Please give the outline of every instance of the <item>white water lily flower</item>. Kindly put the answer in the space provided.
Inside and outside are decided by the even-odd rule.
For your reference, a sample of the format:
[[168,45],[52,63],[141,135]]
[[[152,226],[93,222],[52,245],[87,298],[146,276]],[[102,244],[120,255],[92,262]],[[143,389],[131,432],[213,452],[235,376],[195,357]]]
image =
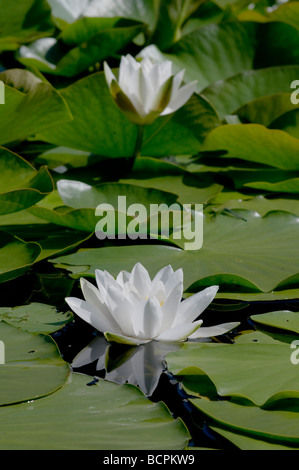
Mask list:
[[97,287],[81,277],[81,286],[85,300],[72,297],[66,298],[66,302],[77,315],[104,334],[107,340],[127,344],[136,345],[148,342],[152,340],[163,341],[183,341],[190,338],[208,337],[223,334],[235,327],[238,323],[229,323],[206,328],[199,328],[203,320],[194,321],[207,307],[212,301],[218,290],[218,286],[209,287],[181,302],[183,291],[183,272],[181,268],[174,272],[170,265],[162,268],[151,281],[148,271],[138,262],[133,268],[131,272],[121,271],[115,280],[107,271],[95,270]]
[[181,85],[183,79],[184,69],[174,76],[172,72],[172,61],[167,61],[157,64],[153,64],[151,60],[146,58],[139,62],[134,59],[131,55],[122,56],[119,69],[119,79],[118,81],[106,62],[104,64],[104,69],[107,82],[114,100],[118,106],[127,116],[133,122],[140,125],[151,124],[157,117],[173,113],[187,102],[195,90],[197,81],[194,81],[182,86]]

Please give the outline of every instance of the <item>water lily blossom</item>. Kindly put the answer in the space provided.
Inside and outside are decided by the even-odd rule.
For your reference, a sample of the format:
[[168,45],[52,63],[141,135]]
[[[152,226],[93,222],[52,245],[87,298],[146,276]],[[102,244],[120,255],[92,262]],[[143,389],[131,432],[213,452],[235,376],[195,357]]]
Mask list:
[[118,81],[106,62],[104,64],[105,77],[114,100],[118,106],[126,115],[131,121],[141,126],[152,123],[157,117],[173,113],[187,102],[195,90],[197,82],[196,80],[185,85],[181,86],[184,73],[184,69],[175,75],[172,72],[172,61],[167,61],[157,64],[153,64],[151,60],[146,58],[140,62],[135,60],[131,55],[126,55],[121,58],[119,70],[119,77]]
[[134,345],[146,343],[153,340],[160,341],[184,341],[188,338],[208,337],[223,334],[238,325],[238,323],[229,323],[201,329],[202,320],[196,320],[212,301],[217,293],[218,286],[209,287],[181,302],[183,291],[183,273],[182,268],[174,271],[170,265],[161,269],[151,281],[148,271],[138,262],[133,268],[131,272],[121,271],[116,279],[106,271],[95,270],[97,288],[91,283],[83,278],[80,279],[82,290],[85,300],[72,297],[66,298],[69,307],[80,317],[99,331],[103,333],[108,341]]

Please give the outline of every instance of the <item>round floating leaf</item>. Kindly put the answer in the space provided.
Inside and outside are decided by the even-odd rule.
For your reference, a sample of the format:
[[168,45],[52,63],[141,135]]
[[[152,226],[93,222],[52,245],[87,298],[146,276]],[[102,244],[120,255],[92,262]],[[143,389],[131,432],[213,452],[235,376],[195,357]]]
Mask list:
[[215,402],[203,399],[195,399],[191,401],[195,406],[212,420],[213,425],[220,425],[230,432],[242,434],[258,439],[266,439],[271,442],[287,446],[299,446],[298,412],[282,411],[268,411],[252,406],[243,406],[225,401]]
[[241,211],[242,216],[246,221],[234,216],[219,214],[214,218],[205,218],[204,223],[204,230],[203,247],[197,251],[185,251],[167,246],[155,245],[145,245],[101,248],[87,250],[53,260],[57,264],[72,272],[77,278],[81,275],[94,276],[95,269],[105,269],[115,276],[123,269],[131,270],[136,262],[141,262],[149,271],[153,277],[159,269],[169,264],[176,268],[183,268],[185,289],[192,287],[192,291],[206,285],[221,284],[240,285],[256,291],[270,292],[279,284],[292,276],[298,273],[298,241],[299,219],[291,214],[280,212],[270,213],[264,217],[245,211]]
[[0,215],[6,214],[23,210],[33,205],[39,201],[53,190],[53,181],[46,167],[41,167],[39,171],[35,170],[30,164],[21,157],[3,148],[0,148]]
[[255,440],[253,436],[250,437],[246,435],[242,435],[236,432],[231,432],[233,429],[229,431],[212,426],[211,425],[211,429],[225,438],[231,442],[235,445],[241,450],[267,450],[271,451],[280,450],[297,450],[293,448],[286,446],[263,440],[258,436]]
[[42,81],[30,72],[26,70],[16,69],[11,69],[0,73],[0,80],[4,82],[5,86],[5,106],[0,106],[0,145],[6,144],[18,140],[22,140],[29,136],[48,128],[52,128],[66,121],[69,121],[72,117],[64,100],[56,90],[47,82]]
[[0,337],[4,344],[5,348],[5,364],[1,365],[0,370],[0,405],[4,405],[31,400],[52,393],[58,389],[66,382],[69,372],[69,367],[67,363],[63,361],[55,343],[49,336],[31,334],[0,321]]
[[128,385],[118,385],[100,380],[92,386],[86,386],[90,380],[86,376],[78,374],[72,374],[69,383],[56,393],[32,403],[0,408],[0,449],[47,450],[136,450],[171,450],[185,449],[189,436],[181,420],[174,420],[163,403],[152,403],[135,387]]
[[[133,204],[143,204],[145,211],[145,222],[150,213],[150,204],[160,204],[165,203],[170,205],[177,202],[177,195],[153,188],[144,188],[139,186],[122,183],[106,183],[95,186],[88,185],[79,181],[65,180],[61,180],[57,183],[59,188],[59,193],[61,196],[60,204],[51,207],[53,201],[59,198],[57,193],[52,194],[39,205],[30,208],[30,212],[39,217],[44,218],[50,222],[80,230],[92,232],[96,231],[96,226],[100,219],[101,214],[97,215],[95,209],[101,204],[108,204],[112,206],[115,212],[112,219],[116,221],[115,227],[118,231],[122,231],[117,222],[117,212],[123,213],[125,218],[129,207]],[[125,197],[124,202],[119,202],[119,196]],[[60,207],[64,202],[67,206]],[[134,216],[130,216],[129,221]]]
[[238,397],[249,400],[258,406],[275,401],[282,398],[299,398],[298,371],[290,359],[291,351],[289,344],[279,343],[265,343],[253,342],[229,345],[225,344],[211,344],[185,343],[178,352],[170,353],[166,358],[169,370],[175,375],[186,376],[190,375],[195,376],[199,370],[199,381],[203,371],[210,378],[215,385],[219,395],[223,397]]
[[60,329],[72,320],[73,316],[70,312],[64,314],[57,311],[55,307],[40,303],[32,303],[30,304],[11,308],[9,307],[0,307],[0,320],[4,321],[9,324],[31,333],[39,333],[50,334]]
[[299,167],[299,141],[283,131],[267,129],[263,126],[255,124],[243,124],[239,125],[225,125],[212,130],[208,135],[201,149],[203,151],[217,151],[224,150],[227,152],[223,157],[241,159],[268,165],[284,170],[297,170]]
[[289,85],[299,76],[299,66],[283,66],[279,67],[271,67],[264,69],[246,71],[222,81],[213,84],[204,90],[203,94],[209,101],[217,111],[221,120],[227,115],[236,114],[243,118],[252,122],[256,122],[267,126],[277,117],[294,108],[290,98],[292,90]]
[[51,12],[48,3],[44,0],[39,1],[33,0],[23,0],[14,4],[13,8],[8,8],[6,0],[0,0],[0,50],[14,50],[18,48],[20,44],[45,36],[54,31],[54,26],[51,20]]
[[194,80],[198,80],[197,91],[199,92],[205,89],[208,85],[217,81],[225,79],[245,70],[249,70],[252,68],[255,51],[255,28],[253,24],[243,24],[236,22],[227,22],[219,25],[215,24],[209,24],[201,27],[201,28],[186,35],[167,50],[167,53],[161,53],[157,47],[152,44],[141,51],[140,56],[147,57],[159,62],[167,60],[172,60],[177,71],[184,69],[186,70],[184,78],[188,82]]
[[0,282],[8,281],[24,274],[38,258],[41,252],[41,248],[39,244],[32,242],[27,243],[5,232],[0,232]]
[[[17,59],[23,64],[28,67],[32,66],[46,73],[70,77],[80,74],[87,70],[92,66],[106,58],[112,54],[123,48],[142,31],[143,27],[142,25],[123,27],[108,27],[100,32],[98,27],[96,32],[93,31],[94,27],[94,19],[83,18],[79,21],[78,30],[83,33],[78,38],[79,42],[73,47],[65,53],[65,48],[54,38],[42,38],[33,43],[28,46],[22,46],[18,53]],[[87,30],[91,29],[90,33],[85,37]],[[51,56],[52,62],[47,58]],[[64,39],[63,33],[60,39]],[[92,21],[91,28],[88,26]]]
[[299,217],[299,201],[295,199],[279,198],[266,198],[260,195],[253,198],[247,199],[249,200],[234,199],[226,201],[224,204],[218,206],[210,205],[211,209],[217,211],[217,212],[229,209],[229,210],[238,209],[244,209],[258,212],[259,214],[263,216],[269,212],[274,211],[284,211],[289,212]]
[[299,334],[299,312],[294,312],[283,310],[285,311],[281,311],[269,312],[264,314],[252,315],[251,317],[254,321],[263,326],[285,330]]

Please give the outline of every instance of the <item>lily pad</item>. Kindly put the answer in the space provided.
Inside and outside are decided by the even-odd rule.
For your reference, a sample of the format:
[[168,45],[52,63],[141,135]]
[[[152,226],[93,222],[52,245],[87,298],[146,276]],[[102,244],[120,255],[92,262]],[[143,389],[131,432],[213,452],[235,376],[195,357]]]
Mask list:
[[257,436],[256,438],[243,435],[236,432],[230,432],[234,430],[232,429],[229,431],[217,427],[211,426],[211,429],[225,438],[231,442],[235,445],[241,450],[266,450],[270,451],[285,450],[296,450],[296,448],[293,448],[286,445],[282,445],[267,441],[257,438],[261,436]]
[[210,24],[202,26],[201,28],[184,36],[163,54],[156,46],[151,45],[143,49],[139,55],[142,57],[148,57],[157,62],[161,62],[165,60],[172,60],[177,71],[185,69],[185,77],[186,81],[198,80],[197,92],[201,92],[209,85],[219,80],[225,79],[245,70],[249,70],[252,68],[255,50],[255,28],[254,24],[243,24],[239,22],[227,22],[220,24]]
[[0,5],[0,50],[14,50],[18,48],[20,44],[45,36],[54,31],[54,26],[51,20],[51,11],[48,4],[45,0],[24,0],[15,4],[13,8],[8,8],[6,0],[1,0]]
[[267,126],[277,117],[294,108],[290,100],[291,92],[290,84],[298,77],[299,71],[299,66],[284,66],[280,67],[271,67],[264,69],[246,71],[225,80],[219,81],[211,85],[202,92],[216,110],[221,120],[227,115],[236,114],[243,118],[253,122],[259,123]]
[[167,355],[166,360],[169,369],[174,375],[185,376],[199,374],[199,381],[203,371],[215,385],[218,393],[222,397],[236,397],[249,400],[259,406],[272,403],[282,398],[299,398],[298,375],[297,369],[290,361],[291,350],[289,344],[279,343],[242,343],[230,345],[226,344],[211,344],[185,343],[179,351]]
[[279,198],[267,198],[261,195],[249,199],[248,200],[234,199],[226,201],[224,204],[217,206],[210,205],[211,209],[217,211],[217,212],[229,209],[229,210],[238,209],[244,209],[258,212],[259,214],[263,216],[272,211],[284,211],[289,212],[299,217],[299,201],[295,199]]
[[250,318],[262,326],[275,328],[285,330],[299,334],[299,312],[283,311],[277,311],[273,312],[269,312],[264,314],[252,315]]
[[58,312],[55,307],[49,305],[38,303],[32,303],[30,304],[11,308],[9,307],[0,307],[0,320],[11,325],[31,333],[37,333],[50,334],[60,329],[72,320],[73,316],[71,312],[64,313]]
[[173,419],[164,404],[150,402],[135,386],[125,385],[117,385],[100,380],[91,386],[86,386],[90,380],[87,376],[72,373],[68,384],[56,393],[37,401],[12,407],[1,407],[0,412],[1,421],[0,428],[0,449],[47,450],[131,450],[173,450],[184,449],[187,444],[189,434],[181,421]]
[[190,401],[202,412],[210,418],[212,425],[220,425],[226,430],[258,439],[267,440],[273,443],[298,448],[299,442],[298,413],[287,411],[268,411],[252,406],[243,406],[225,401],[215,402],[203,399],[195,399]]
[[11,152],[4,148],[0,148],[0,185],[1,189],[0,196],[0,213],[1,215],[19,211],[28,208],[36,203],[52,191],[54,187],[52,179],[46,167],[41,167],[39,171],[35,170],[30,164],[21,157],[16,154]]
[[67,380],[69,373],[69,366],[61,357],[55,342],[49,336],[39,335],[34,335],[0,321],[0,336],[5,346],[5,364],[1,365],[0,372],[0,405],[6,405],[30,400],[41,397],[54,392],[60,388]]
[[41,80],[27,70],[17,69],[10,69],[0,73],[0,80],[4,82],[5,86],[5,98],[6,102],[5,106],[0,106],[0,145],[10,143],[19,140],[23,140],[27,137],[44,130],[48,128],[52,128],[63,122],[71,120],[72,117],[64,100],[58,92],[47,82]]
[[[94,32],[96,19],[83,18],[77,21],[80,35],[77,35],[77,42],[66,52],[66,45],[61,43],[64,39],[64,34],[62,34],[59,41],[52,37],[39,39],[28,46],[23,46],[19,49],[17,57],[19,62],[28,67],[35,67],[42,72],[52,74],[71,77],[82,73],[112,54],[123,48],[142,31],[143,25],[138,25],[123,27],[108,27],[102,30],[98,27]],[[74,29],[76,23],[67,29]],[[97,19],[99,23],[102,19]],[[51,62],[48,58],[51,57]]]
[[41,252],[41,248],[39,244],[32,242],[27,243],[5,232],[0,232],[0,282],[2,282],[17,278],[26,272],[37,260]]
[[[88,185],[79,181],[65,180],[58,181],[59,194],[54,192],[49,198],[44,200],[42,204],[30,208],[30,212],[37,217],[43,218],[53,223],[73,228],[79,230],[94,232],[97,224],[100,220],[100,214],[96,215],[96,208],[101,204],[109,204],[115,212],[112,219],[115,220],[115,214],[122,212],[128,222],[134,217],[128,214],[128,209],[132,204],[141,203],[146,208],[145,222],[150,215],[150,204],[160,204],[164,203],[170,206],[178,200],[177,195],[153,188],[145,188],[135,185],[116,183],[106,183],[95,186]],[[116,223],[116,227],[117,233],[123,233],[124,228]],[[61,202],[54,208],[51,203],[60,200]],[[119,203],[119,196],[126,196],[126,199]]]
[[264,217],[247,211],[242,211],[242,215],[246,221],[236,217],[220,214],[212,218],[206,218],[204,222],[204,236],[203,247],[196,251],[186,251],[176,248],[160,245],[146,245],[98,248],[81,251],[71,255],[52,260],[56,265],[72,272],[75,277],[86,276],[94,276],[95,269],[105,269],[115,276],[123,269],[131,270],[136,262],[141,262],[149,271],[150,275],[154,276],[159,269],[169,264],[176,268],[184,268],[184,286],[193,292],[204,286],[214,284],[229,284],[232,292],[232,286],[243,286],[243,291],[259,292],[270,292],[284,280],[286,289],[288,279],[293,284],[291,277],[298,273],[298,218],[290,214],[283,212],[270,213]]
[[209,133],[201,149],[203,151],[218,151],[222,150],[227,151],[223,158],[236,158],[264,164],[278,168],[282,170],[298,170],[299,166],[299,140],[280,130],[273,130],[257,124],[243,124],[239,125],[225,125],[217,128]]

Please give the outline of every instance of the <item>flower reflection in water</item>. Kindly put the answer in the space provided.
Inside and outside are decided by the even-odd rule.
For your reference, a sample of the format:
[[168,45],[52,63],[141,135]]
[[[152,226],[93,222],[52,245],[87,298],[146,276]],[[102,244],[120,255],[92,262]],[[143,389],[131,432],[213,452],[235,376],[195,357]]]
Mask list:
[[151,396],[157,388],[159,381],[161,375],[166,368],[164,360],[165,356],[169,353],[177,350],[181,347],[181,343],[173,342],[160,342],[152,341],[148,343],[137,346],[127,347],[120,347],[116,344],[112,344],[108,343],[104,336],[100,335],[93,340],[73,359],[72,366],[73,369],[79,369],[96,361],[96,372],[104,371],[104,379],[119,384],[128,383],[139,387],[146,396]]

